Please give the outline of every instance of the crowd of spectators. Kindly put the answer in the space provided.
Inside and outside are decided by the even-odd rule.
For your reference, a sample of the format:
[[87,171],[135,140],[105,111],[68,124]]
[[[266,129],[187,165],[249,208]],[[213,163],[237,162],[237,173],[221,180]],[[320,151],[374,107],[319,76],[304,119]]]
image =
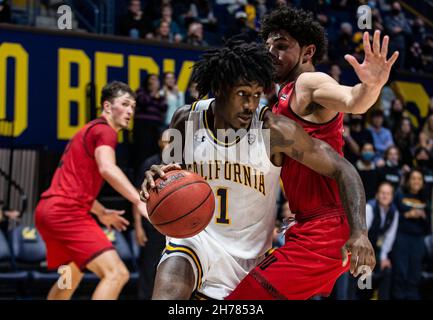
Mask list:
[[347,53],[362,57],[362,31],[358,27],[358,8],[362,5],[367,5],[371,8],[372,24],[372,29],[377,29],[390,36],[390,51],[398,50],[400,54],[396,68],[418,72],[429,73],[433,72],[433,32],[427,28],[423,19],[418,16],[408,16],[408,12],[404,11],[398,1],[374,0],[334,0],[320,1],[298,0],[289,1],[285,0],[184,0],[180,1],[162,0],[130,0],[127,12],[119,17],[118,30],[119,34],[136,38],[142,38],[175,43],[184,43],[200,46],[220,46],[225,38],[237,37],[249,41],[258,41],[259,35],[260,21],[264,15],[274,8],[286,6],[293,6],[300,7],[313,12],[317,19],[326,29],[329,41],[329,49],[324,61],[345,64],[343,56]]

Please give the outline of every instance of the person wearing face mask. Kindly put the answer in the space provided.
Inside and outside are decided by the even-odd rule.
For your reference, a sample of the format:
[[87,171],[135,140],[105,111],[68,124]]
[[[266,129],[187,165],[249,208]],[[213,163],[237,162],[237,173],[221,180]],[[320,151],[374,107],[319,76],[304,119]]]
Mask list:
[[374,146],[370,143],[366,143],[361,147],[360,157],[355,166],[359,173],[361,177],[364,187],[367,200],[373,198],[375,194],[379,179],[378,171],[376,165],[374,161],[375,157],[375,153]]
[[386,182],[390,183],[396,190],[400,186],[401,178],[401,171],[399,166],[400,154],[399,149],[395,146],[391,146],[385,151],[384,160],[384,166],[380,167],[378,171],[379,175],[379,183]]
[[399,212],[399,225],[395,242],[393,249],[393,283],[392,294],[394,299],[403,300],[415,300],[420,299],[419,286],[422,270],[422,264],[425,250],[424,243],[424,239],[425,235],[431,232],[431,223],[430,208],[424,187],[424,178],[422,172],[417,169],[413,169],[407,174],[404,186],[396,193],[395,202]]
[[364,116],[356,114],[349,114],[349,125],[344,127],[344,131],[343,136],[345,142],[344,149],[344,154],[345,158],[349,160],[354,165],[359,158],[361,146],[367,142],[373,144],[373,137],[370,131],[365,128],[364,121]]
[[424,180],[425,190],[429,199],[431,199],[432,190],[433,186],[433,174],[432,167],[433,167],[430,154],[429,154],[428,150],[422,147],[418,147],[420,148],[416,149],[414,154],[415,156],[414,163],[417,168],[422,172],[424,176]]

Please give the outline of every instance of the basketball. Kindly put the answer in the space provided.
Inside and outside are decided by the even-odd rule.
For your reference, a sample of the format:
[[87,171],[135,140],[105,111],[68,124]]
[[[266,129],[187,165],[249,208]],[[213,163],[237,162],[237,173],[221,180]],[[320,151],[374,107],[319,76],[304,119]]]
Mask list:
[[184,238],[194,236],[206,228],[212,218],[215,206],[215,202],[213,192],[208,183],[199,175],[188,171],[180,170],[174,170],[166,173],[167,180],[159,179],[155,181],[156,187],[150,191],[147,206],[148,214],[151,222],[158,231],[167,236],[177,238]]

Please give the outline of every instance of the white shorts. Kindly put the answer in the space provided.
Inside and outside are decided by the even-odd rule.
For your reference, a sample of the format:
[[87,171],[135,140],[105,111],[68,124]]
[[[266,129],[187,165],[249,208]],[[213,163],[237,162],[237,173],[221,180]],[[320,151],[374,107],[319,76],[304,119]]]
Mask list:
[[265,256],[249,260],[237,258],[232,256],[225,250],[223,246],[210,236],[207,232],[204,231],[193,237],[184,239],[167,238],[167,245],[159,263],[160,264],[167,259],[174,256],[181,256],[186,258],[191,264],[194,271],[195,279],[195,288],[196,298],[209,298],[221,300],[228,296],[240,282]]

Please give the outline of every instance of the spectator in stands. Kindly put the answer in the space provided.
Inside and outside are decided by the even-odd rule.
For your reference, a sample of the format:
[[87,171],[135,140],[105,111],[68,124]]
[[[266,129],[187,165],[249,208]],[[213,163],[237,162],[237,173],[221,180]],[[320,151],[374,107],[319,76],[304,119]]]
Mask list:
[[204,40],[203,35],[203,25],[199,22],[192,22],[188,27],[187,37],[184,39],[184,43],[195,46],[208,46],[207,42]]
[[390,106],[390,110],[388,110],[388,115],[385,111],[384,113],[386,116],[386,125],[391,131],[394,135],[396,131],[402,120],[404,112],[404,107],[403,102],[398,98],[394,98],[396,99],[393,99]]
[[120,22],[119,32],[121,35],[128,36],[134,38],[144,38],[147,33],[151,31],[151,27],[147,21],[148,21],[144,15],[143,10],[142,12],[141,4],[140,0],[131,0],[129,3],[128,11],[125,15],[121,17]]
[[421,57],[423,66],[422,69],[423,72],[427,72],[432,73],[433,71],[433,34],[430,34],[426,36],[422,45],[422,55]]
[[422,70],[423,66],[422,53],[422,49],[420,43],[415,41],[416,42],[413,42],[409,50],[408,55],[406,66],[410,71],[415,72]]
[[[165,236],[158,232],[148,220],[143,218],[138,211],[134,209],[133,212],[134,217],[135,237],[137,242],[140,246],[139,268],[138,291],[138,299],[146,300],[150,300],[152,295],[156,271],[156,267],[159,261],[162,252],[165,246]],[[153,164],[162,164],[162,159],[161,152],[168,143],[162,140],[163,131],[161,129],[158,144],[160,150],[153,155],[143,161],[140,165],[136,173],[134,180],[134,185],[139,189],[144,179],[144,174]]]
[[197,21],[204,25],[207,29],[212,30],[216,29],[217,20],[214,15],[211,1],[201,0],[194,0],[190,2],[189,9],[184,18],[186,26],[187,25],[192,22]]
[[425,192],[426,192],[428,199],[432,199],[431,198],[433,183],[433,175],[431,155],[429,154],[428,150],[422,147],[420,147],[415,150],[414,155],[414,163],[415,167],[419,169],[423,173],[424,179]]
[[393,250],[393,285],[392,294],[394,299],[403,300],[409,299],[412,300],[421,298],[418,290],[422,269],[422,263],[424,255],[424,236],[430,232],[431,224],[431,220],[428,200],[424,191],[424,180],[422,172],[414,168],[407,174],[403,188],[396,193],[395,199],[395,203],[399,212],[399,223],[398,230]]
[[160,149],[157,142],[160,135],[160,128],[164,125],[167,108],[166,100],[160,93],[160,84],[158,76],[154,74],[148,74],[142,87],[137,90],[137,105],[134,120],[133,134],[134,146],[134,167],[137,171],[138,166],[147,158],[157,153]]
[[182,39],[182,38],[179,34],[173,35],[170,30],[169,23],[161,20],[160,23],[159,27],[157,29],[154,37],[150,34],[148,34],[147,38],[150,39],[154,39],[158,41],[164,42],[175,43],[180,43]]
[[258,32],[248,26],[247,21],[247,14],[243,11],[238,11],[235,15],[235,20],[234,25],[232,25],[228,32],[225,36],[227,39],[234,38],[248,42],[253,42],[257,41],[258,37]]
[[[174,21],[173,16],[173,10],[171,4],[166,4],[161,7],[161,18],[153,22],[154,27],[158,27],[159,31],[156,38],[158,39],[158,35],[164,39],[161,40],[166,40],[168,36],[171,40],[170,42],[180,43],[182,39],[181,32],[179,25]],[[161,33],[161,28],[162,24],[164,27],[163,33]],[[168,33],[166,30],[168,24]]]
[[[393,204],[394,190],[393,186],[387,182],[382,182],[378,188],[375,199],[370,200],[366,206],[366,220],[369,238],[375,250],[377,263],[373,273],[373,289],[378,288],[378,298],[381,300],[389,300],[391,287],[391,259],[390,255],[395,239],[397,231],[399,218],[399,213],[395,205]],[[362,298],[371,298],[371,290],[363,290],[361,294]]]
[[399,167],[400,159],[400,152],[397,146],[391,146],[385,151],[384,158],[383,166],[380,166],[378,170],[379,179],[379,183],[386,182],[392,185],[395,190],[400,187],[401,177],[402,176],[400,166]]
[[11,11],[9,3],[8,5],[8,0],[0,0],[0,23],[10,23],[11,21]]
[[397,1],[393,1],[392,6],[391,15],[385,19],[385,27],[390,37],[389,48],[390,52],[399,51],[400,56],[395,65],[403,70],[405,61],[406,53],[405,55],[406,48],[406,37],[410,35],[412,31],[408,21],[405,16],[401,9],[401,4]]
[[328,74],[339,83],[340,83],[341,69],[339,65],[334,63],[335,64],[331,64]]
[[427,118],[425,122],[419,135],[419,145],[425,148],[430,152],[428,153],[432,153],[433,149],[433,114],[432,114],[427,117]]
[[346,62],[345,61],[342,53],[354,54],[356,45],[353,40],[353,28],[351,24],[347,22],[343,22],[340,27],[339,35],[337,41],[334,46],[329,46],[329,51],[330,59],[342,64]]
[[386,149],[394,144],[393,138],[390,130],[383,126],[384,120],[384,115],[382,109],[376,109],[371,112],[371,125],[369,129],[373,137],[374,147],[376,150],[376,158],[383,158],[384,153]]
[[374,161],[375,155],[374,146],[370,143],[365,143],[361,148],[361,158],[357,161],[355,166],[358,171],[363,183],[367,200],[368,200],[374,197],[378,183],[379,178],[377,169]]
[[413,22],[412,25],[412,35],[411,37],[413,41],[420,43],[424,40],[426,33],[425,25],[423,19],[419,17],[416,17]]
[[190,105],[194,102],[198,100],[199,94],[198,90],[197,89],[197,83],[192,81],[190,81],[187,91],[185,95],[185,103]]
[[160,96],[164,97],[168,107],[166,114],[165,123],[166,127],[170,124],[172,117],[175,111],[180,107],[185,104],[185,96],[183,92],[179,91],[176,81],[175,73],[171,72],[166,72],[164,75],[162,88],[160,91]]
[[406,117],[403,117],[395,132],[394,136],[395,140],[395,144],[399,149],[402,156],[400,160],[402,165],[410,166],[411,167],[413,163],[413,154],[412,149],[416,143],[416,137],[412,123],[410,119]]
[[345,142],[344,149],[344,154],[346,158],[354,165],[361,155],[361,147],[366,143],[373,144],[373,137],[370,131],[365,128],[365,116],[361,115],[353,114],[349,114],[349,125],[344,127],[343,137]]

